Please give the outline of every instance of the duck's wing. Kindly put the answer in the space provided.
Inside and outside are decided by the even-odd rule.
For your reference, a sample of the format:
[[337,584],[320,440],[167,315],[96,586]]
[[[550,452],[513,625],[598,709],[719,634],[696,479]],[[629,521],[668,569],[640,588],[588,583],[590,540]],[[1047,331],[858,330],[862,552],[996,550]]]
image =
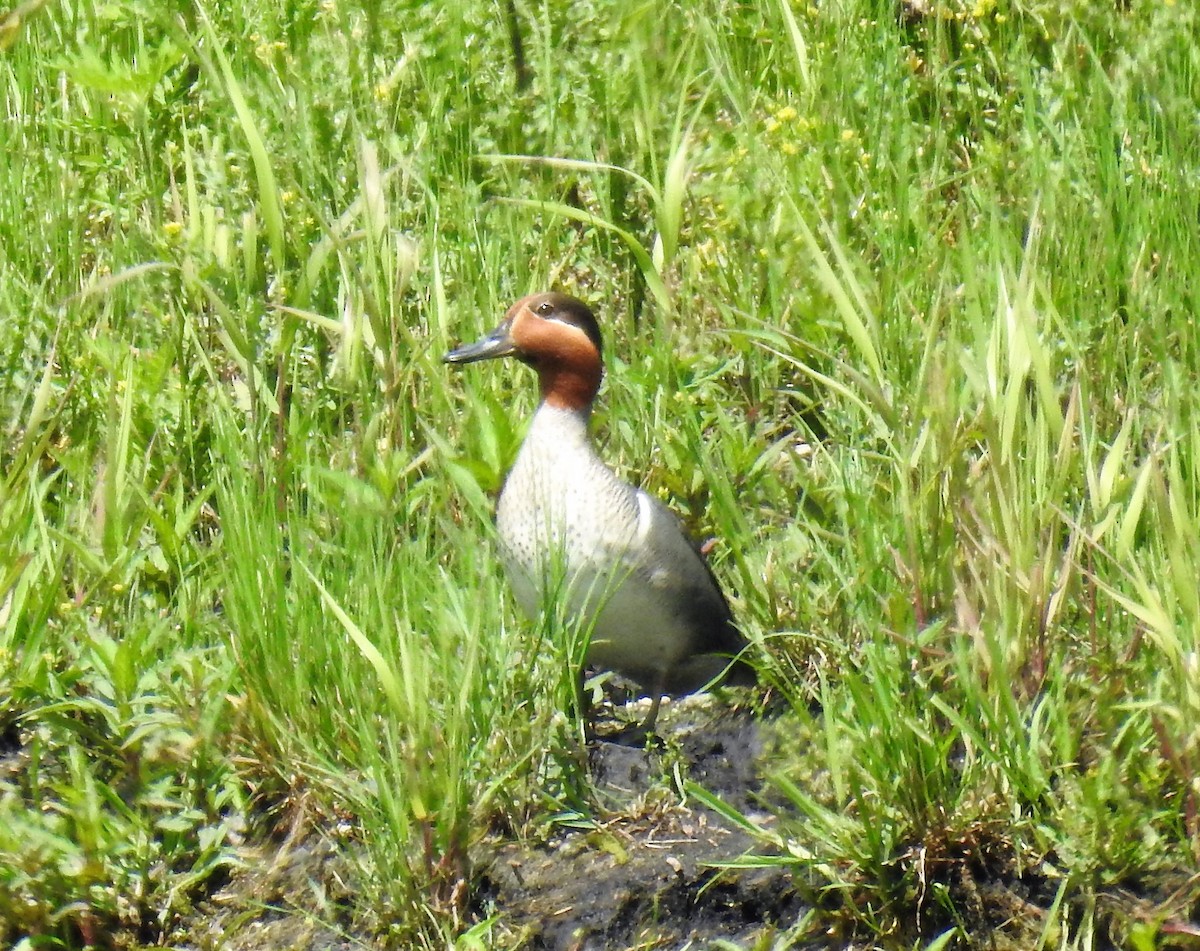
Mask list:
[[[674,600],[693,633],[692,653],[699,655],[721,655],[728,660],[740,654],[747,645],[747,640],[737,627],[728,602],[714,574],[697,546],[685,531],[679,519],[657,499],[640,489],[636,492],[639,510],[639,534],[647,545],[651,584],[662,587]],[[737,683],[753,682],[753,669],[743,662],[731,669],[729,679]]]

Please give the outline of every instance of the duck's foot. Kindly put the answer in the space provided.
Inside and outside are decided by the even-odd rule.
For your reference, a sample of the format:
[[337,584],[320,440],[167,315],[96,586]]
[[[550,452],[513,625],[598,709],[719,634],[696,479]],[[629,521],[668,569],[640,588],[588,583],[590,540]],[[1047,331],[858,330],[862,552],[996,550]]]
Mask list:
[[662,694],[655,694],[651,703],[650,709],[642,722],[635,724],[628,724],[615,731],[602,736],[595,734],[598,741],[625,746],[638,747],[652,745],[656,748],[661,748],[663,744],[661,737],[655,732],[655,725],[662,698]]
[[594,734],[594,738],[598,742],[632,748],[652,748],[656,750],[663,748],[665,744],[661,737],[652,729],[648,729],[642,724],[629,724],[617,730],[603,735]]

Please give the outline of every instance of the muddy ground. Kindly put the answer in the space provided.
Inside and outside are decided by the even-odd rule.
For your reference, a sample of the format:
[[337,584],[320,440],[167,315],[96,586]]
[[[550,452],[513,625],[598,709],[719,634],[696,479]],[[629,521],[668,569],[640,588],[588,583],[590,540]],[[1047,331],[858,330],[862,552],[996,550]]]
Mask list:
[[[466,922],[493,922],[480,946],[547,951],[679,951],[704,948],[862,951],[880,946],[868,935],[834,934],[794,941],[788,933],[809,911],[788,867],[721,868],[721,864],[766,849],[737,825],[685,793],[683,782],[694,781],[766,830],[783,803],[768,801],[763,772],[776,757],[771,751],[795,746],[797,724],[787,716],[763,716],[707,696],[695,696],[664,706],[658,725],[665,744],[656,750],[601,741],[590,746],[590,768],[599,805],[588,828],[562,830],[545,842],[520,842],[494,834],[473,846],[469,857],[472,891],[462,913]],[[284,948],[308,951],[349,951],[376,946],[369,938],[338,931],[339,910],[353,905],[354,843],[332,846],[329,836],[300,836],[246,853],[245,870],[199,906],[174,946],[203,951],[264,951]],[[939,873],[959,912],[959,924],[974,936],[968,945],[993,951],[1023,951],[1056,941],[1057,929],[1046,927],[1062,881],[1035,865],[1017,863],[981,840]],[[1200,934],[1178,897],[1194,893],[1194,869],[1141,895],[1113,889],[1096,895],[1102,926],[1091,947],[1098,949],[1133,947],[1127,940],[1137,922],[1160,922],[1159,942],[1136,946],[1199,951]],[[895,936],[889,947],[922,947],[952,924],[932,900],[924,903],[924,922],[911,922],[911,934]],[[644,713],[644,702],[623,713],[628,719]]]
[[[474,883],[470,909],[478,920],[495,917],[491,939],[500,946],[555,951],[705,947],[721,939],[740,947],[769,947],[803,916],[805,909],[788,870],[779,867],[728,869],[717,867],[758,847],[746,832],[680,791],[680,780],[691,779],[755,820],[769,824],[770,815],[760,807],[762,725],[749,711],[731,709],[708,696],[695,696],[664,706],[659,725],[667,746],[660,751],[602,741],[592,745],[590,763],[603,811],[594,828],[562,831],[550,841],[529,845],[492,837],[475,846],[470,857]],[[337,866],[346,860],[326,844],[295,843],[272,854],[260,853],[248,865],[258,871],[240,873],[200,909],[192,923],[189,945],[199,951],[253,951],[282,948],[340,951],[363,948],[364,942],[321,923],[341,896],[329,893],[330,885],[344,879]]]
[[504,914],[509,928],[531,948],[553,951],[597,951],[601,949],[702,947],[721,938],[747,948],[792,926],[805,911],[788,870],[779,868],[727,869],[716,867],[760,847],[748,834],[702,804],[679,795],[678,778],[693,780],[760,823],[771,819],[759,806],[761,726],[747,711],[730,711],[709,697],[688,697],[664,712],[661,729],[671,750],[661,753],[600,741],[591,750],[592,775],[609,817],[591,832],[566,834],[537,848],[513,843],[495,843],[482,849],[476,865],[481,906]]

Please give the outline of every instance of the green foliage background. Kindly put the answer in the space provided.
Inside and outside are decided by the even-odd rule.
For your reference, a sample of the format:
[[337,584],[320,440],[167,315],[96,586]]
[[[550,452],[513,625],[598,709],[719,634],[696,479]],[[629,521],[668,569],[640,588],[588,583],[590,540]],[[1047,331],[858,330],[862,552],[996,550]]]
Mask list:
[[591,811],[556,619],[532,631],[515,617],[490,548],[490,507],[534,396],[516,367],[448,375],[440,354],[493,324],[517,295],[551,286],[584,296],[602,317],[611,358],[597,432],[608,460],[670,501],[696,534],[720,539],[713,558],[795,737],[773,765],[780,822],[759,830],[765,852],[792,866],[818,910],[785,941],[826,933],[888,946],[985,942],[978,882],[1030,882],[1027,930],[1045,947],[1149,946],[1196,912],[1200,825],[1200,438],[1197,334],[1200,56],[1195,8],[1184,0],[750,3],[429,3],[32,0],[0,19],[0,323],[0,939],[45,947],[172,942],[193,906],[237,865],[240,846],[286,829],[354,841],[355,885],[327,914],[398,947],[512,939],[471,905],[466,849],[487,828],[528,836]]

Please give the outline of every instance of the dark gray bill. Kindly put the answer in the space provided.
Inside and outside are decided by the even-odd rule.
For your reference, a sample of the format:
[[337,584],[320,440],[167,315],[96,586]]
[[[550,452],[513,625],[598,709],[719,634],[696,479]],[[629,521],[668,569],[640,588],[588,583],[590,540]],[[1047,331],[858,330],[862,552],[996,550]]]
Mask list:
[[462,346],[445,354],[443,358],[444,362],[454,364],[463,364],[510,355],[514,352],[515,346],[510,336],[506,325],[501,325],[488,335],[473,343]]

